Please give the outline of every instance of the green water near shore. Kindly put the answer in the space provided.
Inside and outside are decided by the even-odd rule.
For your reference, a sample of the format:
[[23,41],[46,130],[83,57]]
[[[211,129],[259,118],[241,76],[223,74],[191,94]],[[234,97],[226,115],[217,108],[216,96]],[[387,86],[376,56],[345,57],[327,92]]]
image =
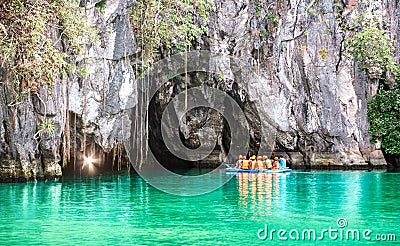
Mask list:
[[[400,242],[400,174],[379,172],[298,172],[287,175],[283,174],[243,174],[235,176],[223,187],[209,194],[193,197],[182,197],[163,193],[149,185],[136,175],[123,175],[105,176],[54,182],[23,183],[17,184],[0,184],[0,245],[69,245],[73,244],[86,245],[157,245],[161,244],[182,245],[237,245],[294,244],[297,230],[300,234],[298,242],[305,244],[317,243],[324,245],[348,242],[345,235],[347,229],[356,229],[361,232],[360,241],[348,239],[353,244],[376,243],[376,235],[385,236],[386,241]],[[308,240],[308,234],[301,235],[304,229],[317,231],[316,240]],[[286,240],[279,239],[277,232],[269,233],[273,230],[286,230]],[[320,232],[330,227],[338,232],[332,235]],[[338,219],[346,219],[348,225],[341,228],[338,223]],[[372,230],[365,240],[362,233],[366,230]],[[265,235],[266,228],[268,233],[266,240],[261,240]],[[219,175],[226,175],[222,170]]]

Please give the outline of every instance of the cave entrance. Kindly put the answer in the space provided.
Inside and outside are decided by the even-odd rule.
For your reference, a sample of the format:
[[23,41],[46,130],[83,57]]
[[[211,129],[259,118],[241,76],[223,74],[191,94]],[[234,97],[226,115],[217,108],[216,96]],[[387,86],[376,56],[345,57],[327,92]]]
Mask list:
[[[178,118],[179,113],[173,111],[172,116],[168,113],[169,117],[176,117],[173,121],[177,124],[172,127],[179,130],[179,140],[188,150],[196,150],[201,147],[200,139],[209,137],[206,132],[213,132],[209,135],[214,135],[215,139],[215,145],[211,153],[202,159],[188,157],[183,159],[176,156],[168,149],[162,135],[162,126],[161,122],[165,108],[173,96],[179,94],[181,85],[178,83],[174,85],[170,84],[175,88],[169,89],[159,90],[151,100],[148,109],[148,121],[149,143],[150,148],[159,163],[171,171],[178,170],[196,168],[202,169],[215,168],[221,165],[230,150],[232,137],[232,133],[228,123],[222,115],[217,110],[205,107],[198,107],[185,112],[181,119]],[[232,93],[228,93],[239,105],[245,116],[250,129],[249,133],[250,137],[250,143],[248,151],[239,154],[249,155],[258,152],[261,140],[261,124],[254,104],[247,101],[241,101],[239,94]],[[164,100],[166,91],[171,92],[169,101]],[[230,163],[236,163],[236,160],[230,160]],[[204,156],[201,152],[198,156]],[[197,161],[188,161],[193,159]]]
[[[111,151],[105,152],[100,146],[93,142],[88,142],[86,149],[86,156],[84,156],[82,151],[75,151],[71,150],[71,154],[69,163],[63,168],[63,177],[81,177],[94,176],[114,173],[119,172],[130,172],[131,168],[131,165],[127,157],[123,144],[117,143]],[[77,146],[81,146],[79,143]]]
[[[186,148],[195,150],[201,146],[199,139],[198,130],[201,129],[212,129],[216,130],[216,141],[215,146],[210,154],[204,158],[197,161],[188,161],[192,159],[198,159],[197,156],[188,156],[184,159],[178,157],[171,152],[166,145],[163,139],[161,127],[161,121],[164,107],[156,95],[150,102],[149,109],[149,124],[148,128],[149,136],[149,144],[151,152],[153,153],[159,163],[169,170],[175,172],[196,168],[206,169],[207,168],[217,168],[221,163],[221,161],[225,156],[226,151],[229,151],[229,144],[230,133],[228,124],[224,123],[223,119],[215,109],[203,108],[200,107],[189,111],[185,116],[185,125],[179,127],[179,140]],[[228,143],[226,146],[222,146],[221,141],[222,137],[225,139],[224,143]],[[190,128],[185,132],[181,131],[184,128]],[[197,154],[204,155],[204,153],[197,152]]]

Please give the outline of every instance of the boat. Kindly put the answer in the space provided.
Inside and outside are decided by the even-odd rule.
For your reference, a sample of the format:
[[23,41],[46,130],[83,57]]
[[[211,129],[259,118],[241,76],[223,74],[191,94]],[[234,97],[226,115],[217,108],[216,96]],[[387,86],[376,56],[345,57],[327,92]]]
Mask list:
[[293,170],[289,168],[276,169],[270,170],[259,170],[243,169],[239,169],[231,167],[228,167],[224,170],[226,170],[226,173],[289,173],[293,172]]

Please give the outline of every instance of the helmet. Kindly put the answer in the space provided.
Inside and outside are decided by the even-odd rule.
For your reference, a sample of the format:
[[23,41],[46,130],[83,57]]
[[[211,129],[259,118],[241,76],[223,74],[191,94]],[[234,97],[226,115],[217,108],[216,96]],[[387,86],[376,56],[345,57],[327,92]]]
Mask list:
[[265,155],[261,158],[266,159],[267,159],[267,156]]
[[262,156],[258,156],[257,159],[260,160],[262,159]]
[[254,160],[256,159],[256,156],[254,155],[249,159]]
[[273,159],[277,161],[277,160],[280,158],[276,157]]
[[242,155],[239,155],[239,159],[242,159]]

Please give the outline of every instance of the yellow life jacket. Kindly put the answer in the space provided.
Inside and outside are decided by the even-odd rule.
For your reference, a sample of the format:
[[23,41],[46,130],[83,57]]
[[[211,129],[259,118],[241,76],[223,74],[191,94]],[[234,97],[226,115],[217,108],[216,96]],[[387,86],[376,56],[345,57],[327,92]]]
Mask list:
[[260,160],[257,161],[258,168],[259,170],[263,170],[264,169],[264,165],[262,161]]
[[272,168],[272,164],[270,159],[268,159],[267,158],[266,163],[267,168]]
[[241,169],[247,169],[245,170],[249,169],[249,161],[248,160],[244,160],[242,165]]
[[256,166],[257,161],[256,160],[252,160],[251,163],[251,169],[253,169],[254,170]]

